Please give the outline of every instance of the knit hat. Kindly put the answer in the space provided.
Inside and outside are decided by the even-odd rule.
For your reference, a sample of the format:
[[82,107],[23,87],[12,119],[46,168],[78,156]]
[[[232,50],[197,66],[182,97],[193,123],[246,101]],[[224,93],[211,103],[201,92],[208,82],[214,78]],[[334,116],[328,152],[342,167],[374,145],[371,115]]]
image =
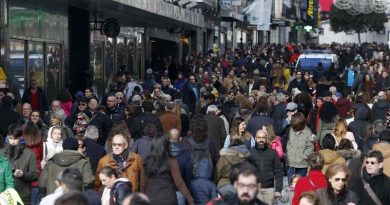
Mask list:
[[63,150],[72,150],[77,151],[78,149],[78,141],[76,139],[72,137],[69,137],[65,139],[62,144]]

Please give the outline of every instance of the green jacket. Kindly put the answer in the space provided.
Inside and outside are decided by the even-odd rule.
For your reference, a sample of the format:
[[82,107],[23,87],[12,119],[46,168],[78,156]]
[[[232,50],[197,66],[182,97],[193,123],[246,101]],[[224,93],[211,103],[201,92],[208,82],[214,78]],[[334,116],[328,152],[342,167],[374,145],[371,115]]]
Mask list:
[[305,128],[301,131],[296,132],[291,129],[289,133],[289,138],[286,149],[287,151],[288,164],[290,167],[299,168],[306,168],[308,167],[308,163],[306,161],[307,157],[314,151],[314,147],[313,143],[311,139],[312,132],[310,130],[306,125]]
[[67,168],[76,168],[80,170],[83,175],[83,182],[84,188],[89,186],[93,187],[92,186],[94,179],[90,163],[86,156],[76,151],[70,150],[65,150],[56,154],[48,161],[43,170],[41,176],[39,180],[39,184],[41,189],[46,189],[46,195],[53,193],[57,187],[55,182],[58,178],[59,174]]
[[339,118],[339,116],[337,115],[332,123],[327,123],[319,119],[319,121],[317,129],[317,135],[319,141],[322,146],[322,141],[325,135],[328,134],[332,134],[336,123]]
[[12,170],[12,168],[9,162],[5,157],[1,156],[0,157],[0,192],[2,192],[9,188],[14,188],[14,180]]
[[227,184],[230,184],[230,178],[229,180],[231,167],[236,164],[240,163],[246,160],[246,159],[249,155],[249,151],[246,147],[246,145],[240,145],[242,146],[237,146],[231,147],[227,149],[222,149],[220,152],[220,157],[216,166],[216,175],[215,179],[217,183],[218,187],[220,187]]

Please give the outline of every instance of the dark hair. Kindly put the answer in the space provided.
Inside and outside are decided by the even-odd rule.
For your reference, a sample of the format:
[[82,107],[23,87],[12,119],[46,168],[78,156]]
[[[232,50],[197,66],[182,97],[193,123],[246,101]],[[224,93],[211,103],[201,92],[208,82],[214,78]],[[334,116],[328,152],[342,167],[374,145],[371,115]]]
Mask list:
[[62,88],[59,93],[57,97],[57,99],[61,101],[62,102],[72,101],[72,96],[70,92],[67,88]]
[[[131,197],[130,203],[128,204],[122,204],[125,205],[150,205],[149,201],[143,197],[142,198],[141,193],[135,192],[136,193],[132,193],[127,197]],[[145,194],[144,196],[146,196]]]
[[252,175],[256,176],[256,180],[259,184],[259,180],[260,180],[257,176],[257,170],[253,165],[248,162],[244,162],[240,163],[240,164],[238,168],[239,172],[238,171],[237,177],[235,181],[237,181],[239,176],[241,175],[245,176],[249,176]]
[[384,130],[379,133],[379,138],[381,141],[385,141],[390,142],[390,130],[386,129]]
[[61,177],[61,181],[60,179],[61,184],[65,184],[68,189],[71,190],[82,191],[83,189],[83,177],[81,171],[77,168],[67,168],[62,172]]
[[80,192],[70,192],[68,193],[67,193],[58,198],[55,202],[55,205],[73,205],[77,204],[78,205],[89,205],[88,199]]
[[196,115],[191,119],[190,123],[190,127],[192,135],[193,138],[196,143],[202,143],[207,137],[207,133],[208,127],[207,122],[204,116],[202,115]]
[[324,158],[322,154],[320,153],[316,153],[314,152],[309,155],[307,159],[307,162],[311,170],[322,170],[322,169],[324,165]]
[[37,145],[42,142],[42,137],[38,127],[31,121],[29,119],[23,127],[23,137],[26,141],[26,143],[28,146],[32,146]]
[[338,150],[349,149],[354,149],[352,142],[348,139],[344,138],[340,140],[339,144],[336,149]]
[[306,192],[302,192],[304,193],[300,194],[299,198],[299,202],[304,198],[305,198],[309,201],[314,205],[319,205],[320,203],[319,199],[316,193],[317,192],[312,191],[308,191]]
[[23,131],[20,125],[16,124],[12,124],[8,126],[8,134],[13,136],[15,138],[19,138],[23,135]]
[[142,103],[142,107],[144,110],[144,112],[152,112],[154,108],[153,103],[149,101],[145,101]]
[[149,123],[148,124],[147,123],[143,129],[144,135],[147,136],[152,137],[152,138],[156,136],[157,134],[157,128],[155,124]]
[[93,95],[94,91],[92,87],[87,87],[87,89],[86,87],[84,91],[87,90],[89,90]]
[[328,134],[330,133],[326,134],[322,140],[322,149],[328,149],[333,150],[335,149],[336,141],[332,134]]
[[380,151],[376,150],[371,150],[371,151],[367,153],[367,157],[365,158],[376,158],[379,164],[380,163],[384,161],[384,159],[383,155]]
[[169,150],[170,145],[169,136],[163,135],[165,136],[156,136],[153,140],[150,154],[146,157],[144,164],[145,173],[148,177],[152,177],[156,176],[161,173],[170,169],[169,166],[169,160],[171,156]]
[[293,131],[300,131],[304,129],[306,125],[306,121],[305,116],[300,112],[298,112],[292,115],[290,125],[291,123],[291,129],[292,127]]
[[334,122],[336,117],[338,114],[337,107],[331,102],[324,102],[319,112],[319,116],[322,121],[326,123],[330,123]]
[[119,178],[122,174],[119,170],[109,166],[107,166],[103,167],[100,171],[100,174],[104,174],[106,176],[112,178],[110,177],[115,176],[115,178]]
[[99,105],[100,103],[100,102],[99,98],[95,96],[91,96],[88,100],[88,102],[89,104],[91,100],[96,100]]

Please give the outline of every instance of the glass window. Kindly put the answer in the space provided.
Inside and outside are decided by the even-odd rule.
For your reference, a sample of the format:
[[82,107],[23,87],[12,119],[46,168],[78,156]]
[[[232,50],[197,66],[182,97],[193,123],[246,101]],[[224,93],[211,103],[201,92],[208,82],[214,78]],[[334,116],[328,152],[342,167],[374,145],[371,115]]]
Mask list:
[[95,92],[99,96],[103,96],[104,92],[104,84],[103,67],[104,43],[102,42],[95,41],[94,43],[93,56],[93,70],[94,68],[93,77],[93,85],[92,85]]
[[118,37],[116,41],[117,43],[117,65],[118,71],[121,70],[127,70],[125,69],[126,67],[125,50],[125,42],[124,38],[120,37]]
[[109,85],[114,82],[114,58],[113,54],[114,52],[114,48],[113,39],[111,38],[106,38],[105,45],[105,55],[104,59],[105,65],[105,86],[106,91],[109,91]]
[[25,56],[25,45],[23,41],[14,40],[10,40],[10,68],[7,74],[8,74],[9,79],[11,77],[12,86],[13,86],[15,90],[19,90],[21,96],[22,96],[26,86],[24,74],[25,74],[25,63],[26,65]]
[[135,49],[135,39],[133,38],[128,38],[127,41],[127,71],[132,74],[137,73],[137,71],[134,71],[134,67]]
[[50,102],[57,97],[57,92],[59,91],[60,75],[60,61],[61,63],[60,54],[60,46],[58,45],[47,45],[46,48],[46,61],[47,65],[46,76],[46,85],[48,102]]
[[38,84],[39,87],[44,88],[44,70],[43,49],[43,44],[41,43],[30,42],[28,45],[28,50],[29,48],[28,55],[28,63],[29,83],[33,79],[37,80]]

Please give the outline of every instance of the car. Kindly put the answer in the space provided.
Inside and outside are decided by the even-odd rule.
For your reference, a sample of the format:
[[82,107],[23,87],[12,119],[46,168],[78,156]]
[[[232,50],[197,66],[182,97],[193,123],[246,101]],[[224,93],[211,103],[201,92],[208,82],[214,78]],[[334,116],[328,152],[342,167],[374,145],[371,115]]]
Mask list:
[[300,70],[304,72],[309,71],[307,72],[313,73],[315,72],[319,64],[321,62],[323,69],[324,67],[324,71],[328,71],[333,64],[335,70],[338,70],[339,66],[339,61],[340,63],[338,56],[335,54],[330,50],[305,50],[303,54],[300,55],[297,61],[296,66],[296,70]]

